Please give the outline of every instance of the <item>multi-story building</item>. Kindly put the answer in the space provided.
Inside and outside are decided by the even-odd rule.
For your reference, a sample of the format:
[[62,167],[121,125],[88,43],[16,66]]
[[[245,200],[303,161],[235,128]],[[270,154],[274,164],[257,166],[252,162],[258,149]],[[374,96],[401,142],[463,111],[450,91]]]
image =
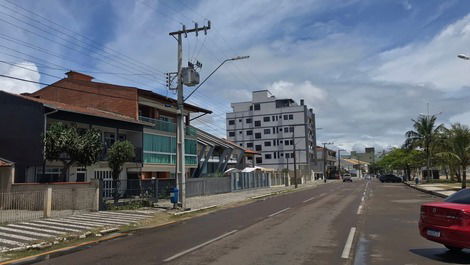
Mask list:
[[375,148],[373,147],[367,147],[369,148],[365,148],[365,152],[364,153],[355,151],[351,151],[350,159],[355,159],[366,162],[370,164],[375,162]]
[[298,169],[306,170],[310,175],[316,161],[316,146],[315,113],[304,104],[304,100],[300,100],[300,105],[291,99],[278,99],[267,90],[261,90],[252,92],[252,101],[240,102],[230,104],[234,112],[226,113],[226,121],[227,139],[245,148],[253,149],[261,154],[255,157],[255,164],[264,167],[278,169],[294,169],[294,144],[296,153],[296,164]]
[[316,147],[317,151],[318,161],[316,168],[315,166],[315,171],[320,173],[321,174],[326,173],[327,178],[333,178],[336,173],[337,158],[336,157],[336,151],[326,148],[320,147],[322,146],[318,146]]

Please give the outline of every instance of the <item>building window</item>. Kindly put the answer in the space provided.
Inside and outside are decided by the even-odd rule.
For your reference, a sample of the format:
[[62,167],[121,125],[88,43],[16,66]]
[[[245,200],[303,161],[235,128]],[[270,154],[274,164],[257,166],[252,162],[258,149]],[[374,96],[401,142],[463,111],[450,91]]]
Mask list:
[[285,133],[289,132],[289,127],[285,127],[284,130],[284,132],[287,132]]
[[255,133],[255,139],[261,139],[261,133]]
[[285,140],[284,144],[286,145],[286,146],[290,144],[289,140]]
[[262,150],[262,146],[260,145],[255,145],[255,150],[257,151],[261,151]]
[[243,147],[243,143],[238,144],[242,147]]
[[256,163],[258,164],[262,164],[262,158],[260,157],[256,157]]
[[289,128],[290,132],[294,132],[294,127],[291,127]]
[[246,121],[247,125],[248,124],[252,123],[252,119],[251,118],[247,118]]
[[235,120],[229,120],[228,123],[230,125],[234,125],[235,124]]
[[281,131],[283,131],[282,127],[278,129],[280,130],[279,131],[283,132]]
[[246,133],[247,136],[249,136],[253,135],[253,131],[251,130],[247,130]]
[[242,121],[242,119],[239,119],[240,124]]
[[271,129],[264,129],[264,134],[271,134]]
[[293,120],[293,114],[289,114],[289,120]]
[[229,132],[229,137],[234,137],[235,136],[235,132]]
[[284,115],[283,118],[284,120],[288,120],[288,115]]
[[266,159],[272,159],[272,155],[270,154],[265,154],[264,157]]
[[260,127],[261,125],[261,121],[255,121],[255,127]]
[[268,115],[267,117],[263,117],[263,121],[266,122],[270,122],[270,118]]
[[276,140],[273,140],[273,146],[276,146]]
[[239,131],[239,134],[242,134],[243,132],[244,131]]
[[260,110],[260,104],[254,104],[254,110]]
[[289,155],[289,153],[285,153],[285,158],[290,158]]
[[265,141],[264,144],[265,147],[271,146],[271,142],[269,141]]
[[275,119],[276,116],[272,116],[272,120],[274,123]]
[[247,148],[253,148],[253,143],[250,142],[246,144]]
[[274,159],[278,158],[277,157],[276,154],[278,153],[276,152],[274,152]]

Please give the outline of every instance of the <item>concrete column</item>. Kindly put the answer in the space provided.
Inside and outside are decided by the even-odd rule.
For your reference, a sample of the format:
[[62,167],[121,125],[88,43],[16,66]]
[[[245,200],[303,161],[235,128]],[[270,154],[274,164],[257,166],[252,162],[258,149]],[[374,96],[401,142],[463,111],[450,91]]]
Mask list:
[[93,211],[99,211],[100,201],[100,189],[99,185],[98,185],[95,190],[95,204],[93,208]]
[[44,217],[47,218],[51,217],[52,205],[52,187],[47,187],[47,188],[44,195]]

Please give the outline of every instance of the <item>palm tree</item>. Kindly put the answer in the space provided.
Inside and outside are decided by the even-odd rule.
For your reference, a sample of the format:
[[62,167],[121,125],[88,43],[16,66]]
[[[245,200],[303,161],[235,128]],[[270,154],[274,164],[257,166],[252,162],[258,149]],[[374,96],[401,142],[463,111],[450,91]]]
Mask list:
[[426,168],[427,176],[429,179],[430,175],[429,172],[431,160],[433,143],[434,145],[437,141],[441,132],[445,126],[442,124],[436,126],[436,121],[437,117],[434,115],[419,115],[417,120],[412,119],[413,125],[414,130],[411,130],[405,133],[406,138],[404,145],[405,148],[413,149],[420,148],[424,151],[426,159]]
[[462,171],[462,189],[466,189],[466,169],[470,162],[470,129],[466,126],[459,123],[454,123],[456,124],[452,124],[450,129],[446,130],[447,137],[446,142],[446,146],[449,151],[439,153],[440,156],[444,156],[452,158],[460,167]]

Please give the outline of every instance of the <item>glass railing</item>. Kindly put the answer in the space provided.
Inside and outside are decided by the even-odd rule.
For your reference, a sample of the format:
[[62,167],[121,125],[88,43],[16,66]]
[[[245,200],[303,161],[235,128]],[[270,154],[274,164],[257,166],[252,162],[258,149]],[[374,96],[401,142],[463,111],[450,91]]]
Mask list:
[[[143,116],[139,116],[139,120],[150,123],[152,123],[155,125],[151,128],[158,130],[172,133],[176,133],[176,123],[157,119],[155,119]],[[186,125],[185,131],[185,135],[190,136],[196,136],[198,131],[194,128],[187,126]]]

